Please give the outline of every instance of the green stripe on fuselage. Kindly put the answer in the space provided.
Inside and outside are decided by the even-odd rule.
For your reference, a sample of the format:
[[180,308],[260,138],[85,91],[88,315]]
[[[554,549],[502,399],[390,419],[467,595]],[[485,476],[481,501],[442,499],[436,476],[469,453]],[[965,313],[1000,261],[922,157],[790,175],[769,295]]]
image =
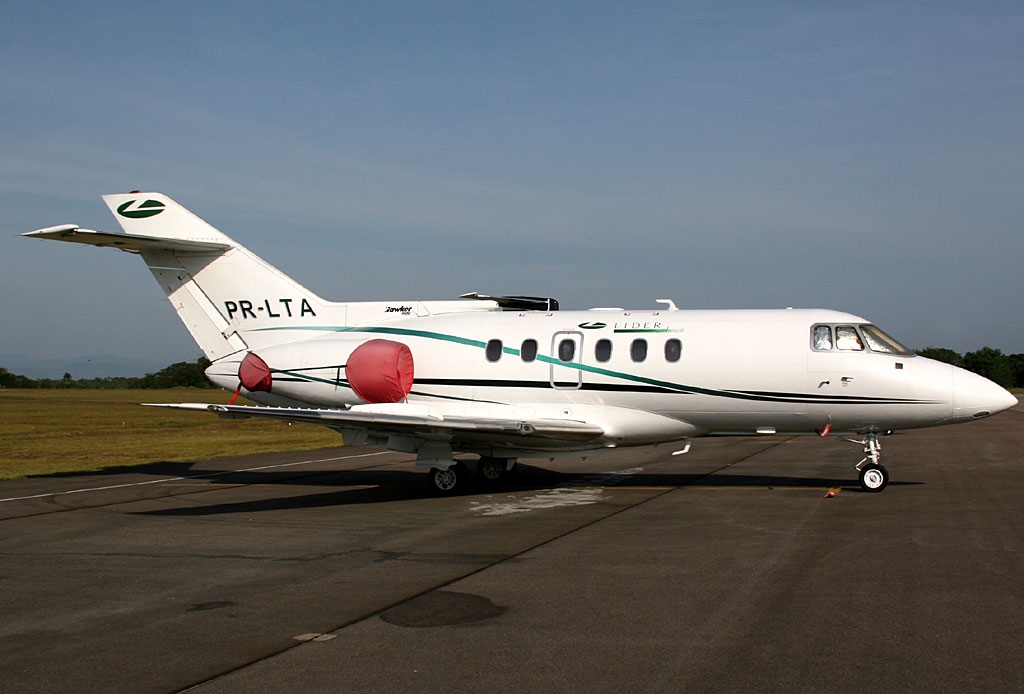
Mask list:
[[[538,354],[535,361],[635,383],[658,387],[684,394],[698,394],[739,400],[764,402],[823,403],[827,401],[798,394],[776,394],[771,396],[739,391],[727,391],[697,387],[641,376],[577,362],[564,362],[553,356]],[[341,327],[313,326],[297,328],[270,328],[264,330],[287,329],[299,329],[312,331],[366,333],[414,337],[452,343],[482,349],[486,348],[487,342],[444,333],[386,326]],[[912,403],[919,404],[923,401],[885,398],[841,398],[836,401],[859,403]],[[662,329],[622,329],[615,332],[670,332]],[[520,357],[521,350],[510,347],[503,347],[503,353]],[[293,373],[289,375],[312,380],[321,380]]]

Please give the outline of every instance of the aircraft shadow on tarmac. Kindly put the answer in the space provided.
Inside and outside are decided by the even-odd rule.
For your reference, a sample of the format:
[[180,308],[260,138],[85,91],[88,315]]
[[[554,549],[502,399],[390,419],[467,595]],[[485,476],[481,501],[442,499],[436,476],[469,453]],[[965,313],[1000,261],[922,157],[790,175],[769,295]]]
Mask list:
[[[278,496],[220,504],[195,505],[194,499],[181,507],[138,512],[137,515],[172,516],[206,516],[239,513],[248,513],[445,498],[429,485],[424,472],[412,470],[355,470],[299,473],[246,471],[226,474],[222,471],[202,472],[183,462],[188,471],[170,472],[164,464],[159,466],[162,473],[177,474],[192,480],[211,482],[211,491],[219,485],[292,485],[336,487],[334,491]],[[593,487],[638,488],[660,487],[671,488],[749,488],[753,494],[758,489],[820,489],[841,488],[861,492],[856,480],[783,476],[728,474],[641,473],[631,474],[599,473],[565,473],[520,463],[514,475],[501,482],[469,481],[458,496],[468,496]],[[890,486],[924,484],[920,482],[891,481]]]

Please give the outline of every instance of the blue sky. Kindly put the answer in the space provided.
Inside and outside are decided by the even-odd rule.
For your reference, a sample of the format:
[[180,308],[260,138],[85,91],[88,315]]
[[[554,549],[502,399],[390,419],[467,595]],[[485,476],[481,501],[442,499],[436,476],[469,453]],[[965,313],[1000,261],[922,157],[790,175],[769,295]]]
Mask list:
[[986,345],[1024,353],[1021,271],[1024,240],[1024,6],[1013,2],[760,2],[118,3],[14,2],[0,12],[0,354],[142,356],[164,364],[200,355],[140,260],[121,253],[17,238],[19,232],[66,222],[103,230],[118,229],[98,196],[141,188],[166,193],[328,299],[447,299],[468,291],[556,296],[567,309],[602,305],[653,307],[654,298],[671,297],[683,308],[829,307],[864,315],[913,347],[942,346],[965,352]]

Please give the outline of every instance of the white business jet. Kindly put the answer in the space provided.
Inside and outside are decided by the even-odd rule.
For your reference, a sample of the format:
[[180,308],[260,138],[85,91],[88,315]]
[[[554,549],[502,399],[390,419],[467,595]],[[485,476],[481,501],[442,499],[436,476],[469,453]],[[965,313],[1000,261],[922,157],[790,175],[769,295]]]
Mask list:
[[499,479],[521,458],[577,457],[608,449],[672,443],[685,453],[695,438],[714,435],[839,434],[863,446],[864,456],[856,465],[862,489],[875,493],[886,487],[889,472],[880,464],[880,438],[894,431],[973,421],[1017,405],[1017,398],[993,382],[965,370],[918,356],[862,317],[832,310],[679,310],[671,300],[660,299],[661,310],[599,309],[561,312],[553,299],[467,295],[455,301],[334,302],[323,300],[163,194],[134,192],[103,197],[125,233],[99,232],[68,224],[29,232],[24,236],[115,248],[141,256],[212,365],[205,372],[213,382],[262,406],[179,403],[170,407],[213,412],[228,418],[262,417],[324,425],[339,432],[347,444],[375,443],[416,456],[416,466],[429,470],[432,483],[441,491],[454,491],[469,471],[452,456],[457,452],[480,455],[476,473],[486,479]]

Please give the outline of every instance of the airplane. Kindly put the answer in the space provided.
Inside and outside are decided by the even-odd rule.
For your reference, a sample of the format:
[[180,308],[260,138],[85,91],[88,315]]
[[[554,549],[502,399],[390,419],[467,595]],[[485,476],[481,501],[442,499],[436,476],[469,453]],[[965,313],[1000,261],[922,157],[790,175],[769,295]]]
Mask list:
[[[521,458],[585,457],[616,448],[671,444],[684,454],[698,437],[722,435],[836,435],[863,446],[863,458],[855,465],[862,490],[879,493],[888,485],[889,473],[881,463],[881,438],[897,431],[979,420],[1019,404],[1016,397],[995,383],[966,370],[917,355],[869,321],[849,313],[825,309],[682,310],[671,299],[658,299],[658,309],[602,308],[566,311],[549,297],[468,295],[448,301],[331,302],[316,295],[162,193],[134,192],[102,196],[124,233],[102,232],[67,224],[26,232],[23,236],[119,249],[141,256],[210,363],[206,373],[211,382],[236,394],[230,404],[176,403],[161,406],[210,412],[232,419],[256,417],[320,424],[339,432],[345,445],[376,444],[411,455],[439,493],[462,488],[471,471],[454,454],[479,455],[475,475],[490,482],[503,478]],[[258,405],[234,405],[240,394]]]

